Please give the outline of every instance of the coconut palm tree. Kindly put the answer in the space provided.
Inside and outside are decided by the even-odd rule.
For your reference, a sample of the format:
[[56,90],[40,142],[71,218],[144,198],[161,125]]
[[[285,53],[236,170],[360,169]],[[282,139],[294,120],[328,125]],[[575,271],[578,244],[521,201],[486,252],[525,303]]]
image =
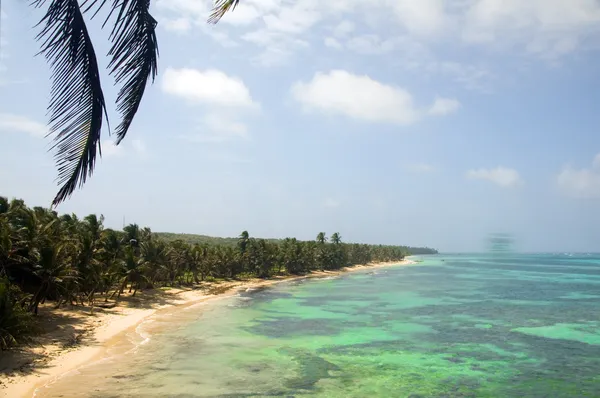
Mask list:
[[215,24],[229,11],[233,11],[239,3],[239,0],[215,0],[213,10],[207,22]]
[[327,240],[327,238],[325,232],[319,232],[316,238],[316,241],[320,244],[324,244]]
[[64,298],[70,296],[69,288],[69,282],[73,282],[77,277],[77,271],[70,265],[71,259],[69,255],[68,242],[56,243],[49,242],[49,244],[42,247],[36,252],[36,261],[33,274],[39,278],[39,286],[31,301],[29,310],[37,314],[39,304],[44,302],[49,296],[59,301]]
[[[51,148],[55,153],[58,175],[59,190],[52,202],[53,207],[65,200],[93,174],[97,155],[102,153],[100,144],[104,121],[108,126],[108,116],[100,69],[93,40],[87,26],[87,22],[104,12],[105,17],[102,27],[110,26],[109,39],[111,43],[108,53],[109,61],[107,66],[109,74],[120,88],[115,100],[120,122],[114,131],[117,145],[124,139],[140,106],[147,85],[156,78],[158,63],[158,47],[156,33],[157,22],[149,12],[151,0],[33,0],[32,5],[37,8],[43,8],[45,12],[38,24],[40,28],[37,39],[41,44],[40,54],[44,55],[52,70],[49,110],[49,130],[54,142]],[[229,10],[233,10],[239,0],[216,0],[208,21],[215,24]]]
[[90,303],[92,303],[96,291],[102,286],[104,273],[106,264],[101,261],[99,255],[100,251],[104,217],[102,216],[98,217],[92,214],[85,217],[83,221],[76,226],[78,226],[76,255],[78,272],[81,276],[80,287]]
[[[58,305],[69,300],[73,305],[84,304],[85,299],[94,307],[95,297],[104,295],[105,302],[127,290],[135,295],[138,290],[154,286],[174,285],[181,282],[196,283],[208,276],[230,278],[245,276],[269,277],[284,270],[288,273],[301,274],[316,269],[338,269],[345,266],[373,261],[401,260],[406,254],[408,247],[393,246],[349,244],[342,243],[339,232],[332,235],[330,244],[326,243],[325,233],[320,233],[316,241],[303,242],[291,237],[278,242],[252,238],[244,231],[237,242],[227,245],[190,243],[183,240],[168,242],[146,228],[141,228],[136,224],[127,225],[122,232],[103,228],[103,216],[91,215],[80,219],[74,214],[60,216],[50,209],[27,207],[22,200],[9,200],[0,196],[0,348],[20,339],[11,332],[22,333],[21,323],[28,321],[23,312],[37,313],[40,305],[49,300]],[[432,249],[414,248],[423,252]]]
[[331,235],[331,242],[334,244],[340,244],[341,242],[341,236],[340,234],[336,232]]
[[238,240],[238,247],[239,249],[241,254],[244,254],[245,251],[250,238],[249,239],[249,235],[248,231],[244,231],[239,235]]
[[136,256],[135,252],[133,247],[127,247],[124,252],[124,259],[122,260],[118,269],[119,277],[119,283],[116,290],[114,292],[111,297],[112,297],[116,294],[118,299],[129,283],[130,287],[130,293],[133,288],[133,297],[135,295],[142,282],[150,282],[145,274],[147,270],[147,264],[144,264],[143,260]]
[[147,240],[149,241],[142,242],[140,246],[140,264],[144,266],[149,277],[149,282],[152,287],[157,281],[165,278],[169,273],[169,269],[167,266],[169,263],[170,248],[162,241],[152,240]]
[[101,153],[100,142],[103,122],[108,119],[103,89],[100,79],[100,70],[93,42],[87,27],[85,15],[92,19],[102,11],[107,11],[103,26],[111,25],[108,71],[120,88],[116,101],[116,107],[121,119],[115,130],[118,144],[125,137],[138,110],[148,81],[153,81],[157,71],[158,50],[155,30],[157,23],[149,12],[150,0],[92,0],[80,2],[76,0],[34,0],[32,6],[45,9],[45,13],[38,25],[42,28],[36,37],[41,43],[40,54],[44,55],[52,70],[52,84],[48,109],[50,116],[50,133],[54,138],[53,148],[58,168],[60,188],[53,201],[54,206],[70,196],[78,186],[82,185],[93,172],[97,154]]
[[16,344],[27,342],[29,338],[36,330],[31,313],[26,311],[21,299],[19,290],[14,286],[10,285],[6,277],[0,275],[0,351],[5,350]]

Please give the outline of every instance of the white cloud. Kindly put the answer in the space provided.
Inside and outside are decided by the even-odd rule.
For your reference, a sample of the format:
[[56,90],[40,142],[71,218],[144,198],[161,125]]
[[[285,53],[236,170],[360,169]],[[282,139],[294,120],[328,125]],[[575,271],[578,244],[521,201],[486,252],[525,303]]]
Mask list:
[[470,179],[479,179],[488,181],[505,188],[514,187],[523,183],[523,182],[519,174],[516,170],[500,166],[493,169],[480,169],[467,171],[466,177]]
[[409,92],[399,87],[385,85],[365,75],[361,76],[352,74],[343,70],[334,70],[328,73],[317,72],[309,83],[298,82],[293,85],[291,91],[294,98],[308,109],[319,110],[326,113],[341,114],[357,119],[376,122],[385,122],[401,124],[408,124],[413,122],[419,117],[414,106],[412,97]]
[[432,105],[429,110],[429,114],[434,115],[439,115],[441,116],[450,114],[455,112],[462,106],[458,100],[439,97],[437,97]]
[[[195,28],[226,47],[239,45],[229,37],[243,38],[253,44],[244,48],[253,54],[249,57],[253,63],[269,67],[280,66],[290,62],[300,52],[305,52],[315,42],[325,41],[326,47],[354,51],[366,54],[381,54],[394,53],[396,60],[411,58],[412,70],[419,73],[431,61],[423,51],[413,54],[406,51],[410,47],[432,49],[440,48],[440,44],[475,48],[485,52],[490,50],[508,53],[526,54],[553,62],[583,48],[594,48],[600,37],[600,3],[596,0],[351,0],[331,2],[312,0],[245,0],[232,12],[228,12],[217,26],[208,26],[206,22],[213,4],[213,0],[157,0],[157,10],[165,28],[180,32]],[[477,77],[477,70],[463,71],[463,79],[457,76],[456,81],[471,84]]]
[[600,3],[595,0],[530,0],[526,1],[516,0],[479,0],[472,3],[464,15],[464,29],[462,35],[465,41],[478,44],[484,44],[493,43],[505,46],[522,45],[530,52],[549,58],[553,58],[568,54],[576,49],[584,39],[593,43],[593,36],[597,37],[600,30]]
[[411,33],[420,36],[432,36],[440,34],[440,33],[448,22],[449,15],[446,13],[443,0],[421,0],[417,1],[411,0],[389,0],[397,18],[406,29]]
[[[542,58],[557,59],[581,48],[594,46],[600,36],[600,3],[596,0],[357,0],[330,2],[312,0],[247,0],[239,4],[235,11],[226,14],[219,25],[208,28],[206,22],[213,4],[212,0],[157,0],[157,7],[167,28],[180,31],[195,28],[216,38],[215,33],[234,32],[236,38],[249,34],[257,34],[269,39],[255,42],[260,53],[276,46],[279,51],[271,51],[271,57],[286,48],[292,54],[302,48],[289,46],[295,40],[309,41],[313,39],[322,40],[322,34],[310,34],[320,28],[341,42],[351,34],[358,36],[375,34],[388,40],[394,37],[405,36],[411,42],[431,47],[442,42],[471,45],[486,51],[491,47],[508,51],[525,52]],[[282,64],[291,58],[289,53],[285,58],[270,65]]]
[[262,28],[242,35],[242,39],[263,48],[253,59],[256,64],[267,67],[280,66],[285,64],[297,50],[304,49],[310,45],[306,41],[295,37],[291,34],[280,32],[276,30],[270,30],[266,28]]
[[[384,84],[365,75],[355,75],[343,70],[334,70],[327,73],[317,72],[310,82],[297,82],[292,85],[291,92],[294,99],[303,105],[306,110],[314,110],[329,114],[336,114],[371,122],[380,122],[397,124],[401,125],[410,124],[418,120],[425,113],[416,108],[410,93],[401,87]],[[455,100],[441,100],[445,102],[434,107],[437,112],[445,111],[449,113],[456,104],[447,102]]]
[[186,68],[177,69],[168,67],[164,73],[162,81],[162,90],[172,95],[178,96],[190,101],[204,104],[228,107],[236,107],[249,108],[258,107],[258,104],[253,101],[248,89],[241,79],[234,77],[230,77],[223,72],[215,69],[211,69],[204,71]]
[[248,1],[246,2],[240,2],[237,7],[236,5],[235,12],[228,13],[227,18],[223,18],[222,21],[223,23],[230,24],[236,26],[246,26],[251,24],[256,21],[264,15],[265,10],[257,8],[255,3],[254,5],[252,1]]
[[337,208],[339,207],[341,203],[337,200],[330,197],[329,197],[325,199],[323,203],[323,206],[327,208]]
[[193,69],[176,69],[168,67],[162,81],[162,89],[168,93],[186,99],[191,103],[202,106],[206,112],[202,118],[198,127],[200,134],[185,134],[180,137],[192,142],[223,142],[248,137],[248,129],[242,119],[260,108],[260,104],[252,99],[249,90],[240,78],[228,76],[221,71],[212,69],[205,71]]
[[263,17],[263,20],[268,30],[277,32],[297,34],[306,31],[317,23],[321,17],[321,13],[308,2],[304,1],[296,1],[288,8],[281,8],[277,14],[269,14]]
[[557,176],[557,183],[559,188],[565,195],[576,198],[589,199],[596,199],[600,198],[600,154],[595,156],[591,168],[575,169],[569,166],[564,167],[562,171]]
[[13,132],[26,133],[36,137],[44,137],[48,132],[48,127],[43,124],[24,116],[5,113],[0,113],[0,131],[9,132],[9,133]]

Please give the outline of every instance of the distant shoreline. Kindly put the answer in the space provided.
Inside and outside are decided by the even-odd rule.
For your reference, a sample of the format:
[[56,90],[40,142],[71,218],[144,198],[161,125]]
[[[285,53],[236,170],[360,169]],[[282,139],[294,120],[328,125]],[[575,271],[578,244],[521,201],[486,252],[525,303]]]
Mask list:
[[[201,284],[195,289],[176,288],[165,290],[157,289],[140,293],[135,297],[127,295],[114,308],[94,308],[94,315],[90,315],[88,307],[75,307],[71,309],[54,309],[49,305],[41,309],[40,315],[43,327],[48,331],[41,336],[40,344],[5,353],[0,360],[0,373],[6,376],[0,384],[0,391],[4,397],[32,397],[37,389],[52,383],[58,378],[97,359],[128,332],[158,311],[169,308],[184,308],[211,300],[232,296],[244,289],[268,286],[286,281],[333,276],[349,272],[393,266],[416,264],[409,257],[401,261],[374,263],[343,268],[335,271],[316,271],[305,275],[276,277],[268,279],[251,279],[244,281],[206,282]],[[64,323],[65,319],[69,319],[68,325]]]

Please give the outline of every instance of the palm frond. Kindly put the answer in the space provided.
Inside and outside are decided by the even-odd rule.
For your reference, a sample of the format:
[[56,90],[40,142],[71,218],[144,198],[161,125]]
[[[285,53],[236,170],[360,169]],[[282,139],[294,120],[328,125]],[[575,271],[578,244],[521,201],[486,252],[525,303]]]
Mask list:
[[[55,135],[52,150],[56,150],[55,157],[59,172],[58,181],[61,187],[53,201],[54,206],[68,198],[78,186],[82,186],[93,171],[97,154],[100,150],[100,140],[103,117],[106,113],[105,103],[100,81],[99,70],[95,52],[77,0],[52,0],[45,15],[39,23],[45,25],[36,38],[43,41],[40,53],[46,57],[52,69],[52,78],[51,99],[48,108],[50,115],[50,135]],[[39,0],[33,3],[39,7],[45,0]]]
[[215,0],[214,6],[211,14],[208,19],[208,23],[214,24],[218,23],[220,19],[224,16],[224,14],[231,10],[232,11],[235,9],[239,2],[239,0]]
[[124,138],[139,107],[149,78],[154,81],[157,71],[158,48],[155,30],[158,22],[149,14],[150,0],[113,0],[112,10],[118,10],[118,15],[110,36],[113,44],[108,53],[112,58],[108,66],[110,72],[115,78],[116,83],[123,84],[117,98],[117,110],[121,113],[122,121],[116,130],[117,138],[117,145]]

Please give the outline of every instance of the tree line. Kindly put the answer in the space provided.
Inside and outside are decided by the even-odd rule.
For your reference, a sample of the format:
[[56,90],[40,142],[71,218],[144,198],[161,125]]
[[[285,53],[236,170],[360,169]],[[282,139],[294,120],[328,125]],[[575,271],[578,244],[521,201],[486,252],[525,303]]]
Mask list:
[[[157,237],[168,242],[180,240],[192,245],[197,244],[204,244],[237,247],[239,239],[239,237],[216,237],[203,235],[183,233],[153,232],[153,236]],[[412,255],[425,254],[436,254],[438,250],[426,247],[418,247],[404,246],[397,246],[401,248],[407,253]],[[271,243],[281,244],[283,240],[281,239],[270,238],[265,240]]]
[[38,312],[39,305],[51,300],[58,306],[65,304],[94,306],[111,299],[118,300],[125,290],[135,295],[138,290],[167,286],[193,285],[207,280],[253,277],[265,278],[283,274],[302,274],[317,270],[335,270],[343,267],[374,262],[401,260],[410,253],[406,247],[343,243],[340,233],[333,233],[329,238],[321,231],[313,241],[300,241],[294,238],[279,240],[267,240],[250,237],[247,231],[242,232],[233,245],[224,245],[204,243],[187,243],[182,240],[166,240],[135,224],[129,224],[120,231],[103,227],[103,216],[89,215],[81,219],[74,214],[59,214],[47,208],[26,206],[23,200],[0,197],[0,348],[5,349],[22,340],[33,330],[33,318]]

